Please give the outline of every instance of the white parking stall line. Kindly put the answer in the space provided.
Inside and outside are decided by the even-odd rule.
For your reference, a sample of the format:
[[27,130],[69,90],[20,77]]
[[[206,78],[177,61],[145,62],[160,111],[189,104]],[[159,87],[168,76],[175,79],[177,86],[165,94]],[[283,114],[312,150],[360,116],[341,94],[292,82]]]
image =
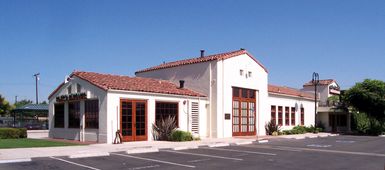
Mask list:
[[160,167],[160,165],[151,165],[149,166],[145,166],[139,167],[129,168],[129,170],[136,170],[147,169]]
[[375,153],[358,152],[347,151],[335,150],[318,149],[304,148],[287,147],[281,147],[283,148],[287,148],[300,149],[304,151],[308,151],[321,152],[329,153],[346,154],[355,155],[368,156],[385,157],[385,154]]
[[270,146],[265,146],[249,145],[244,145],[246,146],[242,146],[240,147],[255,148],[267,149],[276,150],[286,151],[297,152],[302,152],[302,150],[298,149],[288,148],[276,147],[274,148]]
[[161,151],[163,152],[167,152],[180,154],[191,155],[206,157],[216,158],[223,159],[233,160],[242,161],[243,159],[236,158],[226,157],[219,156],[213,155],[201,154],[197,153],[181,152],[177,151],[165,150]]
[[49,158],[57,160],[68,163],[74,165],[75,165],[86,168],[94,170],[100,170],[100,169],[93,167],[77,163],[69,161],[64,159],[53,157],[49,157]]
[[166,164],[172,165],[185,167],[190,168],[195,168],[195,166],[182,164],[171,162],[159,160],[148,158],[140,157],[129,155],[115,153],[111,153],[111,155],[115,155],[120,156],[131,158],[137,159],[150,161],[157,162],[161,163]]
[[271,153],[258,152],[250,151],[245,151],[232,149],[216,148],[200,148],[203,149],[215,150],[226,151],[232,152],[247,153],[252,154],[267,155],[274,156],[277,154]]

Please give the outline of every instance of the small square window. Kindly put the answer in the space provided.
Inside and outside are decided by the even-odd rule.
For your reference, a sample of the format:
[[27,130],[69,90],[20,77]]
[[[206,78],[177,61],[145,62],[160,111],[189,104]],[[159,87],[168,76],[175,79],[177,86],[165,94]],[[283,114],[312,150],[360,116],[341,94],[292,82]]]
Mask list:
[[250,70],[248,73],[248,77],[252,77],[252,72]]
[[70,94],[72,93],[72,90],[71,85],[67,87],[67,93]]
[[243,76],[244,69],[243,71],[241,68],[240,73],[240,75]]
[[77,93],[81,93],[81,85],[79,84],[77,84],[77,90],[76,88],[77,92]]

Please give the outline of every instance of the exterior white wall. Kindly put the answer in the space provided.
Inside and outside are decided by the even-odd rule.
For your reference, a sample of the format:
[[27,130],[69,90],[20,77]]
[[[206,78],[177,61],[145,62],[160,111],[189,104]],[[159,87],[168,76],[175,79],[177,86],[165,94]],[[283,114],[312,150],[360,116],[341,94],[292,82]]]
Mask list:
[[202,99],[187,96],[167,95],[158,94],[150,93],[134,92],[120,91],[109,91],[107,95],[108,104],[107,111],[108,115],[106,120],[107,124],[107,143],[112,143],[115,138],[115,133],[120,127],[120,99],[121,99],[147,100],[147,140],[153,140],[152,131],[152,124],[155,123],[155,101],[172,102],[177,102],[179,105],[179,112],[178,119],[179,129],[186,131],[191,131],[191,122],[187,120],[191,120],[191,102],[199,102],[199,122],[201,127],[199,136],[202,138],[207,138],[207,132],[205,127],[207,127],[206,122],[207,113],[206,109],[207,99],[201,98]]
[[[162,79],[171,81],[178,85],[180,80],[185,80],[185,85],[186,87],[202,93],[209,97],[208,125],[209,133],[208,137],[232,137],[232,119],[228,120],[224,120],[224,114],[228,113],[232,114],[232,87],[238,87],[242,88],[253,89],[257,91],[257,97],[256,124],[257,134],[265,134],[264,123],[269,119],[268,114],[267,90],[268,86],[268,74],[262,67],[246,54],[223,60],[198,63],[169,68],[150,71],[136,74],[136,76]],[[252,77],[246,78],[246,74],[250,71],[252,72]],[[244,70],[244,75],[240,77],[240,69]]]
[[[217,66],[217,72],[218,74],[216,79],[217,84],[216,85],[217,89],[216,94],[212,95],[218,99],[217,104],[217,127],[218,131],[217,133],[217,137],[232,137],[232,87],[236,87],[257,90],[256,99],[256,135],[265,134],[264,123],[267,119],[266,114],[268,111],[268,99],[267,95],[268,87],[268,74],[262,67],[246,54],[244,54],[239,56],[220,61],[218,61]],[[224,118],[224,113],[231,113],[231,120],[225,120]],[[246,76],[250,70],[252,74],[250,78]],[[244,72],[241,77],[240,73],[241,68]]]
[[[283,123],[281,127],[281,130],[288,130],[292,129],[296,125],[300,125],[300,119],[301,121],[300,114],[300,108],[303,107],[304,109],[304,125],[307,126],[313,125],[314,127],[315,114],[314,105],[314,101],[307,99],[287,96],[274,94],[270,93],[269,95],[268,102],[269,111],[267,116],[270,117],[263,123],[266,123],[271,120],[271,105],[275,105],[277,110],[276,113],[277,122],[276,122],[278,125],[278,106],[282,106],[283,107],[283,111],[282,113],[283,115],[282,120],[283,118]],[[291,121],[289,126],[285,125],[285,108],[286,106],[292,108],[290,107],[294,107],[296,108],[295,119],[295,125],[291,125]],[[291,114],[288,115],[290,116],[292,115]]]
[[209,92],[210,88],[209,89],[210,81],[210,63],[215,63],[213,62],[203,62],[201,63],[192,64],[186,65],[156,70],[151,71],[147,72],[136,73],[136,76],[141,77],[143,77],[161,79],[173,82],[174,84],[179,85],[179,80],[184,80],[186,84],[184,84],[186,88],[193,89],[196,91],[206,95],[207,96],[209,96]]
[[[106,91],[94,86],[88,82],[74,76],[71,80],[61,87],[54,95],[49,98],[49,137],[54,138],[58,138],[75,140],[79,140],[83,136],[81,125],[79,129],[73,128],[68,128],[68,102],[65,102],[65,109],[64,113],[65,117],[65,124],[64,128],[54,128],[54,105],[56,102],[56,97],[62,95],[68,94],[67,87],[72,86],[72,93],[76,93],[76,88],[77,84],[80,84],[82,89],[81,92],[85,92],[90,94],[89,97],[91,99],[99,99],[99,129],[85,129],[84,135],[85,141],[106,142],[107,140],[107,131],[105,130],[107,126],[105,121],[106,117],[107,102],[106,95]],[[80,110],[82,116],[84,113],[84,101],[81,101]],[[83,122],[82,118],[80,122]]]

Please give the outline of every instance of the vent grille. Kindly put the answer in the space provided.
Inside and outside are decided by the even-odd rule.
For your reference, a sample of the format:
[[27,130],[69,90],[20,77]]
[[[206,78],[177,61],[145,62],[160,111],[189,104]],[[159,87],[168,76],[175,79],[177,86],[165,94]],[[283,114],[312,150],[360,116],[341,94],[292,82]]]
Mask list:
[[191,125],[192,126],[191,129],[193,133],[199,134],[199,106],[198,102],[192,102],[191,107],[191,116],[192,120]]

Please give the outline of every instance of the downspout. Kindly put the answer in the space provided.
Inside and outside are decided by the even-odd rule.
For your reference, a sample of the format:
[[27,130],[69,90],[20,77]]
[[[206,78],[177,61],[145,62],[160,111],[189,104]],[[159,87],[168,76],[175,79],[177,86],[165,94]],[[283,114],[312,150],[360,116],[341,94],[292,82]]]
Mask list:
[[[224,116],[224,112],[225,114],[224,109],[224,60],[222,60],[222,114],[221,112],[222,116]],[[225,130],[224,126],[225,120],[226,119],[222,118],[222,137],[224,137],[224,128]]]
[[189,100],[186,100],[187,104],[186,103],[187,109],[187,131],[190,132],[191,132],[190,129],[190,121],[189,123],[190,119],[190,113],[189,115],[190,110],[188,109],[190,109],[189,104],[190,103]]
[[210,62],[209,67],[209,137],[212,138],[212,62]]

